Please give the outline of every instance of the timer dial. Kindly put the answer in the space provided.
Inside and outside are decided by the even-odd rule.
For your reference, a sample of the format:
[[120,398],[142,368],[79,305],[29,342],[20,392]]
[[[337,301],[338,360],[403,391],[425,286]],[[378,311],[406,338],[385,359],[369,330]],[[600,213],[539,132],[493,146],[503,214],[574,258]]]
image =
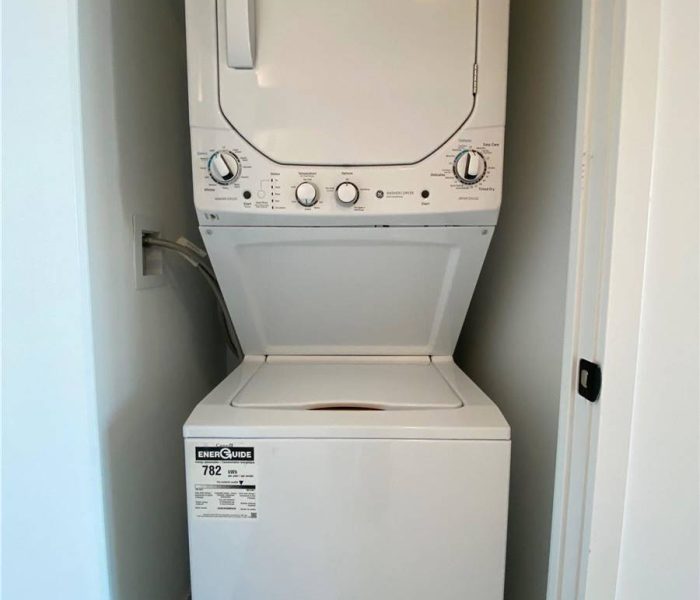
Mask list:
[[235,181],[239,177],[241,169],[238,157],[233,153],[227,150],[221,150],[213,153],[208,162],[208,168],[210,176],[218,183],[222,185],[227,185]]
[[484,177],[486,170],[486,162],[482,154],[475,150],[470,149],[460,152],[456,157],[453,164],[453,171],[456,178],[461,182],[470,185],[477,183]]

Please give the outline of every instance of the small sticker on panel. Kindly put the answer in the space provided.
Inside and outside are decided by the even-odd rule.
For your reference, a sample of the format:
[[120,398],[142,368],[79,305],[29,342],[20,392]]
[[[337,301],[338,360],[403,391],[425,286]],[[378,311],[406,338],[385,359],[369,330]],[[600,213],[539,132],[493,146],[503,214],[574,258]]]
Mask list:
[[257,466],[255,460],[255,448],[248,446],[225,446],[195,446],[195,464],[191,473],[194,489],[194,513],[195,517],[257,519]]

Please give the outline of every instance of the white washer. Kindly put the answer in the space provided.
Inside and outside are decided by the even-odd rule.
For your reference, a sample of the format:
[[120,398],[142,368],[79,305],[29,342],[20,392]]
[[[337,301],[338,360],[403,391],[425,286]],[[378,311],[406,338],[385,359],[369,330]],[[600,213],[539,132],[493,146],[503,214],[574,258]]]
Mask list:
[[[449,359],[432,360],[407,357],[381,360],[310,358],[261,359],[250,357],[200,404],[185,426],[193,599],[327,599],[405,600],[477,598],[487,600],[502,597],[509,463],[509,428],[498,409]],[[341,405],[359,410],[322,410]]]
[[451,359],[497,220],[501,197],[507,49],[508,0],[353,0],[187,0],[188,71],[194,195],[201,232],[247,358],[196,407],[184,427],[193,600],[423,600],[499,600],[503,591],[511,431],[498,409]]

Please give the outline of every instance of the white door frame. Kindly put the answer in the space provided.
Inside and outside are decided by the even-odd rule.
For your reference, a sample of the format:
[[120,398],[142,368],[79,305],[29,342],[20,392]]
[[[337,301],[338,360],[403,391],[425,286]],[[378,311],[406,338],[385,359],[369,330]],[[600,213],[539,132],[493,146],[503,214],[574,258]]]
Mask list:
[[[547,600],[612,600],[615,596],[620,550],[641,313],[641,302],[655,121],[660,12],[660,0],[583,0],[576,173],[573,196],[567,311],[548,588]],[[576,394],[579,357],[602,364],[603,383],[599,400],[593,404]]]

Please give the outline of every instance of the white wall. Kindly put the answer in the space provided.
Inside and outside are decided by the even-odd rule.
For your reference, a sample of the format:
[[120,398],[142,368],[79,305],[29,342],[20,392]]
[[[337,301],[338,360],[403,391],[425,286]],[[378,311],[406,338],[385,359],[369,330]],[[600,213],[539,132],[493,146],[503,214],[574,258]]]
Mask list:
[[197,272],[177,257],[168,257],[168,286],[136,291],[133,278],[132,215],[148,215],[161,223],[164,237],[176,238],[183,233],[198,241],[191,195],[186,79],[184,1],[174,0],[79,0],[79,36],[85,158],[88,236],[94,322],[97,405],[103,463],[105,508],[112,600],[176,600],[182,598],[188,586],[188,576],[183,445],[180,427],[195,404],[224,376],[224,347],[211,293]]
[[698,76],[700,72],[698,36],[699,14],[697,0],[667,0],[662,3],[656,129],[653,151],[653,178],[650,202],[639,353],[617,594],[618,600],[696,600],[700,595],[700,465],[699,428],[700,424],[699,351],[700,318],[699,245],[700,200],[698,140],[700,136]]
[[172,258],[167,265],[167,286],[136,291],[133,276],[132,214],[148,215],[160,221],[164,236],[197,235],[191,198],[184,42],[184,12],[181,0],[71,0],[46,2],[26,1],[3,4],[3,274],[2,600],[53,598],[60,600],[180,600],[188,589],[184,471],[181,426],[192,407],[224,374],[224,349],[213,301],[196,271]]
[[506,581],[506,598],[512,600],[541,600],[546,596],[548,556],[558,421],[571,204],[572,200],[581,8],[579,0],[511,0],[511,6],[504,195],[500,219],[454,358],[500,407],[512,427],[512,461]]
[[2,44],[2,172],[2,586],[0,594],[4,600],[19,600],[48,598],[86,600],[105,598],[107,584],[102,507],[86,253],[85,200],[82,182],[75,7],[71,0],[48,2],[27,0],[3,3]]

